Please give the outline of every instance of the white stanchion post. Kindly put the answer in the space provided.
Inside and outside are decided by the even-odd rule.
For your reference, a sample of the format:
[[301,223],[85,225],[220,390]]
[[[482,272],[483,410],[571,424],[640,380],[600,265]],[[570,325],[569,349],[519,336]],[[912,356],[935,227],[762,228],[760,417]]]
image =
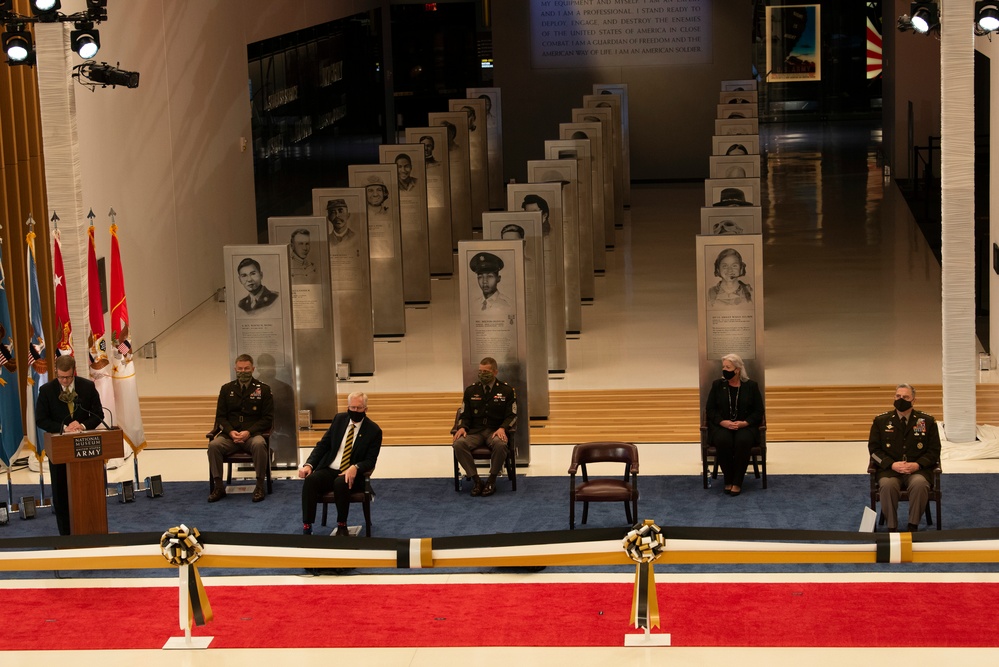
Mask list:
[[190,623],[189,595],[188,590],[190,573],[188,564],[179,565],[179,624],[184,633],[184,637],[172,637],[164,644],[163,649],[206,649],[214,638],[211,636],[192,637]]

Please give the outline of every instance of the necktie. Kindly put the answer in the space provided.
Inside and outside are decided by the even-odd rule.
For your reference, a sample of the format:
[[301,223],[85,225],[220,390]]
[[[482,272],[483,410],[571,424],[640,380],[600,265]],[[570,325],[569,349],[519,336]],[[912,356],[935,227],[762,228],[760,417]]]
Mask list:
[[354,438],[355,426],[352,421],[349,427],[340,464],[340,471],[344,472],[351,466],[350,459],[352,450],[352,446]]

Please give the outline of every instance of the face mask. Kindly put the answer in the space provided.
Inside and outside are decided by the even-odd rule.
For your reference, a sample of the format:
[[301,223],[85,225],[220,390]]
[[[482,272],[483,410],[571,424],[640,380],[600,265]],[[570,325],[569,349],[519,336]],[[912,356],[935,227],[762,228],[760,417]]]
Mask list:
[[348,409],[347,412],[352,422],[356,423],[361,421],[364,417],[366,413],[362,412]]
[[722,374],[725,380],[730,380],[735,377],[736,373],[736,371],[728,370],[724,370],[723,369]]
[[491,384],[495,377],[493,373],[484,371],[480,371],[478,374],[478,379],[481,384],[486,385]]
[[913,406],[912,402],[903,398],[899,398],[894,401],[894,407],[900,412],[904,412],[909,410]]
[[237,372],[236,375],[237,379],[240,383],[245,384],[251,381],[253,376],[252,377],[252,372]]

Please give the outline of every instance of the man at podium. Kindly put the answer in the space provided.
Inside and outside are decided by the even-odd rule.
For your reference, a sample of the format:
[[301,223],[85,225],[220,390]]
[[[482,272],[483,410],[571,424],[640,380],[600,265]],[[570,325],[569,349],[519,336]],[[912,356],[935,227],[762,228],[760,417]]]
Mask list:
[[[99,394],[93,382],[76,376],[76,361],[73,356],[63,355],[54,360],[56,378],[43,385],[39,390],[35,411],[36,423],[39,428],[47,432],[57,434],[77,432],[94,429],[102,423],[103,409]],[[52,502],[60,535],[71,535],[66,464],[55,464],[50,462],[50,478],[52,490]]]

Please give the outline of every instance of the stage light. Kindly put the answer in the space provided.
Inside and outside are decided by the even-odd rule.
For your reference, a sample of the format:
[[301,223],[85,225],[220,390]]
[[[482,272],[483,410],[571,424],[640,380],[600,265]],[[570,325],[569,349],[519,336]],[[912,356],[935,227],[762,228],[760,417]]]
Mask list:
[[62,8],[60,0],[31,0],[30,5],[32,13],[41,22],[55,22],[59,20],[58,10]]
[[999,3],[992,0],[980,0],[975,4],[976,20],[977,24],[980,29],[985,32],[990,32],[999,29]]
[[939,25],[939,9],[936,2],[911,2],[910,9],[911,22],[914,30],[922,34],[926,34],[932,29]]
[[70,40],[70,45],[73,51],[79,54],[81,58],[90,59],[94,57],[98,52],[100,48],[100,40],[99,31],[93,28],[93,23],[87,22],[75,23],[76,30],[71,31]]
[[87,13],[90,20],[95,21],[102,21],[107,20],[107,0],[87,0]]
[[105,62],[98,64],[87,62],[73,68],[75,73],[71,76],[76,78],[84,85],[94,85],[99,84],[103,86],[123,86],[129,88],[137,88],[139,84],[139,73],[120,69]]
[[35,53],[32,40],[31,33],[25,30],[23,26],[9,26],[2,38],[3,50],[7,57],[7,62],[11,65],[30,65],[35,63]]

